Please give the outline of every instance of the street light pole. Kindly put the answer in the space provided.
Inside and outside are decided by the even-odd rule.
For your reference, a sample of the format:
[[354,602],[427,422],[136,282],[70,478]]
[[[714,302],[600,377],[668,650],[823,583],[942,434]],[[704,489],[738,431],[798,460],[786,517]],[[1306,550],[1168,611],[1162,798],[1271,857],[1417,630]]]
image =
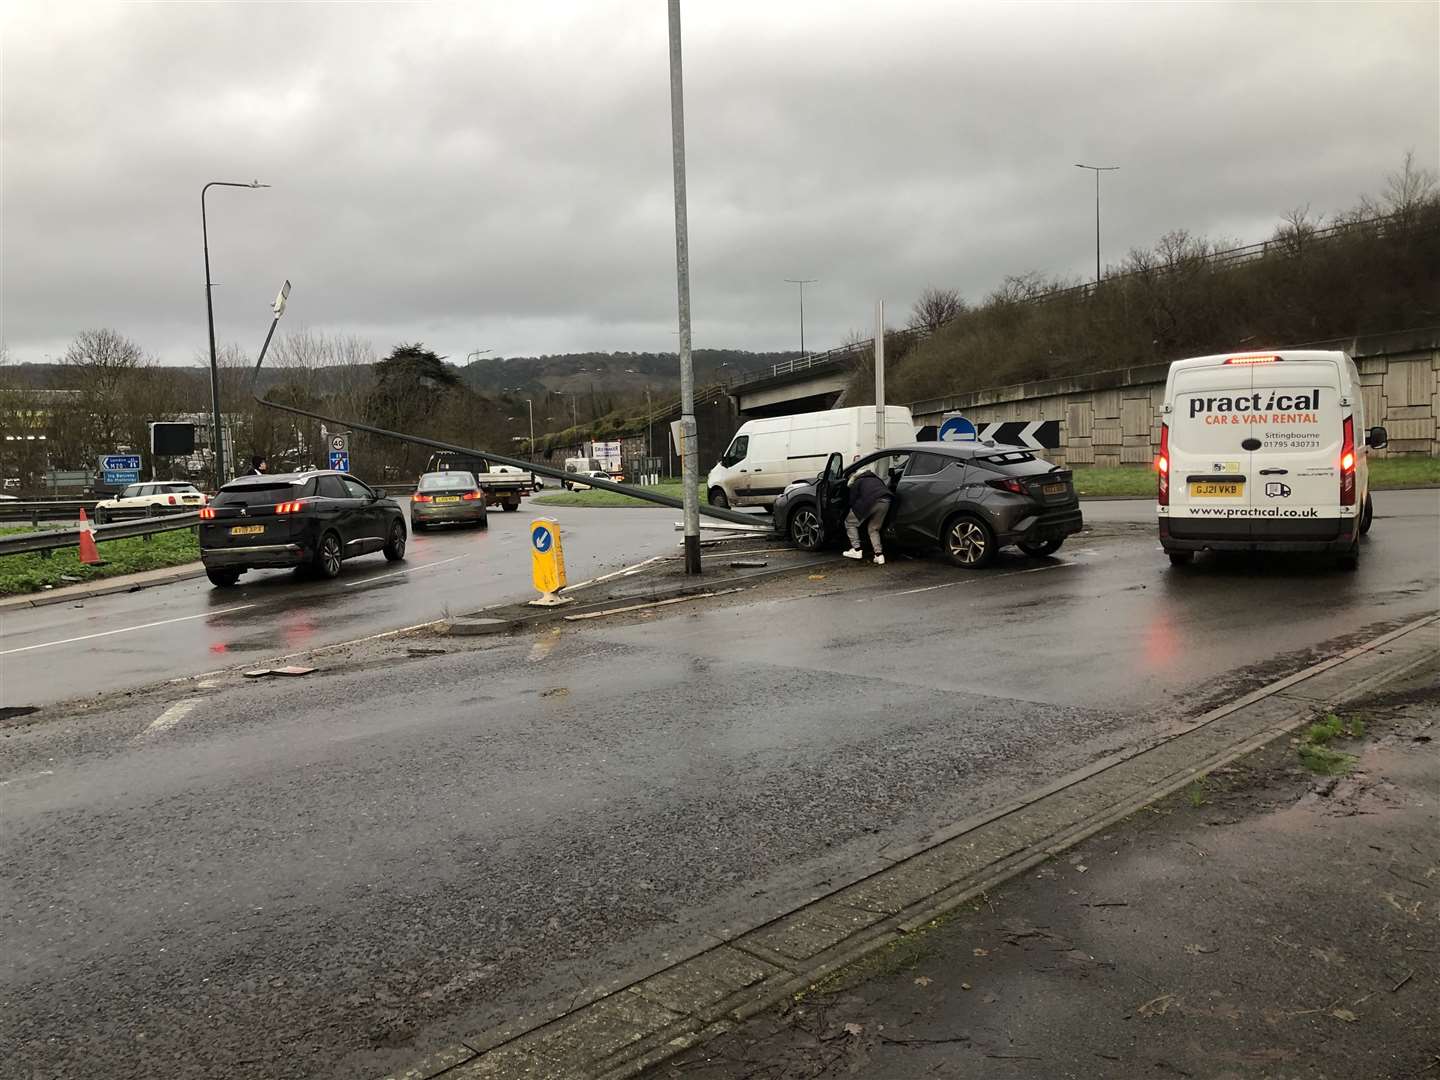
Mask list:
[[205,197],[209,187],[222,186],[257,189],[270,187],[255,180],[249,183],[213,181],[206,183],[202,188],[202,241],[206,282],[207,322],[209,347],[215,468],[215,484],[217,491],[224,482],[223,447],[222,442],[222,420],[213,312],[212,287],[208,248],[208,228]]
[[529,419],[529,456],[533,462],[534,457],[534,422],[533,399],[526,399]]
[[468,363],[474,358],[489,352],[492,350],[487,348],[485,349],[474,350],[468,353],[466,358]]
[[686,574],[701,574],[698,486],[698,453],[694,400],[694,378],[691,347],[691,323],[684,130],[680,0],[669,0],[668,12],[673,174],[675,214],[679,335],[679,361],[681,381],[681,416],[684,550]]
[[1096,197],[1096,284],[1101,283],[1100,213],[1100,173],[1106,171],[1118,171],[1120,167],[1116,166],[1095,166],[1076,163],[1074,167],[1091,170],[1095,173]]
[[800,351],[802,356],[806,355],[805,346],[804,299],[804,285],[816,283],[818,279],[784,279],[788,283],[798,284],[799,288],[800,334]]

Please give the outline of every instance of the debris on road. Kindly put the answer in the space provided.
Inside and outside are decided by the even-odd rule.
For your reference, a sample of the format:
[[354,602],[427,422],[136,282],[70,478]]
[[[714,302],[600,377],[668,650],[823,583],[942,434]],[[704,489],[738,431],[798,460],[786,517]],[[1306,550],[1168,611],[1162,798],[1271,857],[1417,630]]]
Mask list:
[[317,668],[290,665],[285,667],[252,669],[242,673],[247,678],[261,678],[273,676],[292,677],[304,676],[314,672]]

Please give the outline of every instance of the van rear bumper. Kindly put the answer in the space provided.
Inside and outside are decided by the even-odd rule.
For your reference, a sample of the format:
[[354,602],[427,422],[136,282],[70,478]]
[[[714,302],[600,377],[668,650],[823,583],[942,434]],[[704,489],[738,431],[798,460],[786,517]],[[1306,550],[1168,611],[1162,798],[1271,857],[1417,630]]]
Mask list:
[[1159,540],[1166,551],[1198,551],[1208,549],[1218,551],[1349,552],[1357,541],[1358,518],[1321,518],[1304,520],[1282,519],[1234,519],[1222,520],[1162,517],[1159,521]]

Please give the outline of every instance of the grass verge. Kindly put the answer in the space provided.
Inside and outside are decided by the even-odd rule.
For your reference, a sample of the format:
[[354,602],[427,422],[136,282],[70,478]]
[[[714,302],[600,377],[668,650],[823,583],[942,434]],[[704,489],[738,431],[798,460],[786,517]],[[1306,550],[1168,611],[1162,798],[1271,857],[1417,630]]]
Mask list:
[[[199,560],[198,540],[192,527],[152,535],[148,538],[136,537],[103,541],[97,546],[104,565],[93,566],[80,563],[77,548],[55,550],[46,558],[37,552],[0,557],[0,595],[26,594],[42,590],[45,586],[58,587],[131,573],[186,564]],[[24,529],[4,529],[5,533],[28,532]]]
[[[1124,496],[1145,497],[1154,496],[1156,484],[1154,472],[1150,467],[1078,468],[1073,469],[1075,487],[1082,496]],[[1394,489],[1440,485],[1440,459],[1420,456],[1374,459],[1370,464],[1370,483],[1373,490]]]
[[[590,489],[581,491],[548,491],[529,500],[533,504],[559,506],[623,507],[653,507],[657,504],[607,491]],[[683,483],[676,479],[652,486],[646,490],[678,499],[682,497]]]
[[1366,733],[1363,721],[1357,718],[1343,719],[1332,712],[1322,720],[1310,725],[1300,740],[1297,752],[1301,763],[1312,772],[1328,776],[1345,774],[1357,759],[1353,755],[1334,749],[1330,744],[1339,739],[1360,738]]

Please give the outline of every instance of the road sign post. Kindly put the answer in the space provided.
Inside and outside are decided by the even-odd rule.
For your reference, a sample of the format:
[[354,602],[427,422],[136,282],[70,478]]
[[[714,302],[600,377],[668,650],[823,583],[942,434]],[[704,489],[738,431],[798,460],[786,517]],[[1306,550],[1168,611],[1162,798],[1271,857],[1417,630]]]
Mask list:
[[554,606],[571,602],[570,598],[557,596],[566,583],[566,574],[559,526],[555,519],[534,519],[530,526],[530,543],[532,559],[532,581],[540,597],[529,602],[533,606]]
[[329,434],[327,441],[328,467],[333,470],[344,472],[350,472],[350,436],[348,432]]

